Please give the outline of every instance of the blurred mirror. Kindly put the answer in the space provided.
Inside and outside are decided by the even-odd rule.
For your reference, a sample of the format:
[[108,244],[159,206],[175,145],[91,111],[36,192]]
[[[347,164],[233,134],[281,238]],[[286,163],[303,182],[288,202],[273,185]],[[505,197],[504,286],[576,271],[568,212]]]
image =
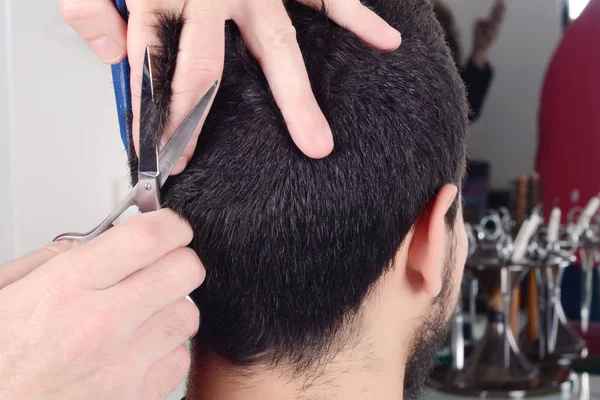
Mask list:
[[[580,376],[581,392],[577,394],[575,372],[597,374],[600,363],[600,273],[600,235],[600,177],[597,172],[600,168],[600,122],[598,111],[600,100],[600,46],[600,0],[432,0],[468,92],[472,129],[468,144],[470,161],[464,189],[465,217],[470,224],[470,254],[466,264],[463,300],[455,314],[449,345],[432,375],[432,387],[447,395],[501,398],[532,396],[559,397],[561,392],[573,394],[573,398],[590,398],[589,391],[600,386],[600,380],[590,381],[586,374]],[[490,221],[496,221],[493,227],[502,227],[504,234],[497,236],[488,226]]]
[[[556,52],[572,22],[582,15],[590,0],[433,0],[434,6],[467,87],[471,107],[472,133],[469,140],[469,155],[471,161],[465,195],[467,202],[467,219],[473,221],[479,219],[488,207],[510,206],[514,184],[519,176],[526,175],[538,169],[537,161],[540,144],[540,114],[547,72]],[[542,188],[547,184],[548,177],[542,177]],[[565,196],[565,205],[571,204],[571,200]]]

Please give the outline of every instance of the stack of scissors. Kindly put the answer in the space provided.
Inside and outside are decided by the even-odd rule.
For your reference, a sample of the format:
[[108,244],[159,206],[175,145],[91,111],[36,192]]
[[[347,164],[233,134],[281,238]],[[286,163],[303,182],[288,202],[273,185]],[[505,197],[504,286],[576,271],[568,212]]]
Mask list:
[[[215,93],[219,82],[215,81],[177,129],[160,153],[155,143],[155,132],[141,120],[140,125],[138,176],[138,182],[129,194],[123,201],[107,218],[91,231],[83,234],[73,233],[66,233],[58,236],[55,240],[72,239],[84,243],[98,236],[105,231],[128,209],[133,206],[137,206],[141,213],[155,211],[161,208],[160,197],[160,191],[204,116]],[[126,58],[123,62],[113,67],[113,77],[115,81],[115,90],[121,133],[124,143],[127,148],[129,140],[127,114],[131,112],[130,77],[128,60]],[[142,79],[140,115],[149,115],[153,110],[147,108],[154,106],[152,71],[149,49],[145,49]],[[125,0],[117,0],[117,6],[124,6]],[[121,7],[119,11],[126,17],[126,7],[124,14]]]

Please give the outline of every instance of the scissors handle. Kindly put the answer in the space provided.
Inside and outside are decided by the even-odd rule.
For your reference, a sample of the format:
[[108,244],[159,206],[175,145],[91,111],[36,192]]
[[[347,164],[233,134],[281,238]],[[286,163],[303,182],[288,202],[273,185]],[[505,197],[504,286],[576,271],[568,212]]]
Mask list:
[[[119,123],[121,138],[125,147],[129,152],[129,142],[128,119],[132,109],[130,82],[130,66],[127,56],[123,61],[111,67]],[[114,0],[115,6],[122,17],[127,23],[128,20],[128,12],[125,0]]]
[[128,18],[128,11],[126,3],[126,0],[114,0],[115,6],[117,9],[122,18],[127,22]]
[[53,241],[67,240],[67,239],[79,241],[82,244],[86,243],[106,231],[116,220],[119,217],[128,209],[132,206],[137,205],[137,184],[130,193],[116,209],[103,221],[95,228],[91,231],[83,234],[77,233],[67,233],[57,236]]

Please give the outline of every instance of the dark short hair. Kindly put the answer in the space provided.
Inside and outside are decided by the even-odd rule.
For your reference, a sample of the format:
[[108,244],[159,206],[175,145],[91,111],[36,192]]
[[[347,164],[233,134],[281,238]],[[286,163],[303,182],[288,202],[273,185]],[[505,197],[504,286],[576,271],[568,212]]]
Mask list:
[[[285,3],[294,25],[316,99],[329,122],[336,142],[332,155],[320,160],[307,158],[294,145],[260,67],[248,51],[234,22],[226,24],[226,60],[221,86],[205,124],[193,158],[183,173],[170,178],[163,191],[163,205],[177,211],[192,224],[195,234],[191,247],[198,253],[208,272],[205,284],[192,295],[202,312],[202,325],[199,337],[220,355],[239,365],[282,362],[301,369],[344,346],[347,329],[375,282],[392,266],[394,257],[417,218],[445,183],[460,184],[463,175],[468,124],[465,90],[428,0],[373,0],[365,3],[404,34],[400,49],[388,53],[374,50],[328,19],[324,10],[314,11],[293,1]],[[158,129],[166,121],[179,34],[184,22],[179,18],[163,14],[156,23],[163,46],[155,49],[154,66],[157,114],[152,117]],[[138,167],[134,153],[130,162],[133,172]]]
[[462,54],[455,20],[451,10],[439,0],[435,3],[434,10],[435,14],[445,34],[445,38],[453,56],[456,64],[460,65]]

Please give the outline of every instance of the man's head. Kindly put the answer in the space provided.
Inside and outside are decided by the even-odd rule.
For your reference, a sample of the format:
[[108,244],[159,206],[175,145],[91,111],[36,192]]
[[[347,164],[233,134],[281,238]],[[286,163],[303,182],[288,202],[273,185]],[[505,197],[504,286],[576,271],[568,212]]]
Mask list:
[[446,40],[456,63],[458,66],[460,64],[462,55],[459,40],[459,36],[454,17],[449,7],[440,1],[434,0],[433,3],[434,7],[434,11],[438,20],[443,28]]
[[[345,351],[373,339],[371,345],[404,349],[396,356],[407,364],[406,388],[417,389],[419,379],[413,377],[430,361],[432,345],[441,334],[456,300],[467,245],[456,190],[463,177],[468,119],[464,88],[428,0],[370,1],[372,8],[404,35],[400,50],[383,54],[359,42],[353,35],[329,21],[325,15],[293,2],[285,3],[294,24],[315,95],[334,133],[335,149],[331,155],[321,160],[308,159],[294,146],[258,63],[250,56],[234,23],[226,26],[226,59],[222,83],[202,132],[195,154],[183,174],[170,178],[163,192],[164,206],[176,210],[193,225],[195,236],[192,244],[207,269],[207,281],[193,296],[202,312],[202,328],[196,340],[233,365],[250,368],[258,365],[277,366],[298,375],[327,364]],[[158,28],[165,47],[154,58],[155,89],[161,111],[167,109],[180,21],[161,17]]]

